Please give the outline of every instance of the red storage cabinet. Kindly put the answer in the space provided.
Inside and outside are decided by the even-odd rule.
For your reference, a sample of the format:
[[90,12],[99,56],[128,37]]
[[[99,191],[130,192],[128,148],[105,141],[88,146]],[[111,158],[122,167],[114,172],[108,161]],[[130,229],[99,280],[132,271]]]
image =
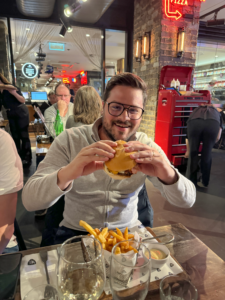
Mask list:
[[194,108],[198,107],[201,104],[207,104],[211,103],[211,95],[209,91],[198,91],[203,95],[199,96],[191,96],[181,95],[174,89],[169,90],[172,79],[179,80],[181,85],[187,85],[187,92],[190,88],[190,86],[193,68],[187,67],[165,66],[161,71],[159,95],[158,96],[158,102],[156,126],[155,133],[155,141],[164,151],[171,162],[176,166],[185,163],[184,156],[186,149],[186,142],[185,144],[186,135],[187,121]]

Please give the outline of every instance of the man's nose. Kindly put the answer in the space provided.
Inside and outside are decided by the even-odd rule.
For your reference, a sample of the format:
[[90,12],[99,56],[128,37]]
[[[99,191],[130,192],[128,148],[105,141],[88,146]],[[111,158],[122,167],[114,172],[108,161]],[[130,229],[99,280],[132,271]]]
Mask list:
[[123,112],[119,117],[120,118],[122,119],[120,120],[130,120],[129,116],[128,115],[128,109],[125,108]]

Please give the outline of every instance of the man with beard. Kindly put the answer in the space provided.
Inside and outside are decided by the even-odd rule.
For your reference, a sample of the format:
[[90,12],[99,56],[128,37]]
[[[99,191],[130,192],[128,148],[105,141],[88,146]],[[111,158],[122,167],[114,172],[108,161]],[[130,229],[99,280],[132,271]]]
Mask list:
[[[63,216],[64,218],[54,236],[54,244],[61,243],[73,236],[87,233],[78,225],[81,218],[95,228],[108,227],[113,230],[117,227],[122,229],[126,227],[130,228],[139,224],[137,210],[138,195],[147,177],[169,202],[177,207],[188,208],[194,204],[196,196],[195,186],[171,165],[162,149],[143,133],[137,131],[140,125],[147,99],[146,85],[142,79],[132,73],[123,73],[113,77],[108,83],[105,91],[103,105],[103,116],[92,125],[87,125],[77,128],[72,128],[60,134],[50,148],[44,160],[39,166],[36,172],[29,180],[24,188],[22,197],[24,206],[30,211],[47,208],[54,204],[61,196],[65,194],[65,206]],[[116,140],[123,140],[127,142],[126,146],[127,152],[136,151],[138,152],[130,156],[138,163],[133,170],[134,174],[131,178],[120,181],[110,178],[103,170],[103,163],[114,157],[115,150],[111,147],[117,146]]]

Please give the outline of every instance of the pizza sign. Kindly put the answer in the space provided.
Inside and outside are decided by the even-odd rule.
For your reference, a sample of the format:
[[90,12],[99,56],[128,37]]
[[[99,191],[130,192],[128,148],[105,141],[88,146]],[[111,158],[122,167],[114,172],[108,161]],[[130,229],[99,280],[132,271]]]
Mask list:
[[[165,13],[167,17],[173,19],[178,20],[184,15],[181,13],[179,8],[183,6],[189,6],[189,1],[191,0],[165,0]],[[200,2],[204,2],[207,0],[196,0]]]

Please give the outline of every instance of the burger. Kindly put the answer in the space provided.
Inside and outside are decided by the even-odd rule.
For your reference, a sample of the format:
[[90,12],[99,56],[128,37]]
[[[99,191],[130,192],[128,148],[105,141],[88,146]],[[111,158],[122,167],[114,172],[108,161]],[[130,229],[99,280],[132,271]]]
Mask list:
[[117,146],[112,148],[116,151],[114,158],[113,158],[108,161],[104,163],[104,170],[111,178],[119,180],[130,178],[133,175],[132,170],[135,166],[136,164],[135,160],[131,159],[130,155],[135,153],[137,152],[125,152],[125,147],[122,145],[126,144],[126,142],[121,140],[118,141],[116,141],[117,145]]

